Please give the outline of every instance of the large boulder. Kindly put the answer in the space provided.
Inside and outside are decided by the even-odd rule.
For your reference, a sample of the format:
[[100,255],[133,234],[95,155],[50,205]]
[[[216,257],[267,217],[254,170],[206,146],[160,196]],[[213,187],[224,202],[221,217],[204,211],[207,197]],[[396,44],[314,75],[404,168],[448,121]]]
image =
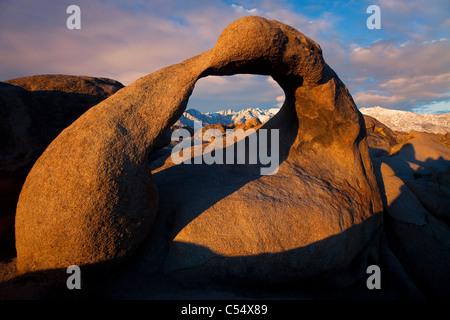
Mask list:
[[253,117],[245,121],[245,129],[254,128],[260,125],[261,125],[261,121],[257,118],[255,117]]
[[[19,199],[16,222],[17,265],[20,272],[98,263],[119,259],[133,252],[151,231],[144,250],[140,251],[143,271],[157,271],[194,279],[231,276],[242,279],[278,282],[309,279],[324,275],[327,279],[353,265],[354,277],[364,275],[368,260],[377,261],[377,244],[382,220],[382,206],[367,146],[364,121],[346,87],[323,59],[319,45],[296,30],[279,22],[257,17],[245,17],[229,25],[222,33],[213,49],[175,65],[165,68],[139,79],[89,110],[57,137],[40,158],[28,176]],[[265,163],[238,165],[182,164],[154,173],[155,184],[149,171],[148,156],[154,144],[182,115],[197,80],[208,75],[228,75],[247,73],[270,75],[284,90],[286,97],[282,110],[255,133],[260,140],[264,128],[268,134],[269,148],[278,146],[280,166],[270,175],[260,175]],[[271,142],[278,131],[280,139]]]
[[18,198],[23,184],[28,173],[36,160],[55,137],[87,110],[123,87],[119,82],[110,79],[81,76],[57,75],[37,75],[29,77],[17,78],[0,83],[0,110],[2,117],[0,128],[1,139],[0,152],[0,206],[2,210],[0,214],[0,244],[3,240],[11,239],[14,232],[13,224]]
[[92,107],[124,87],[120,82],[111,79],[85,76],[57,75],[50,74],[48,75],[38,75],[13,79],[4,82],[21,87],[31,92],[35,98],[38,105],[36,107],[42,116],[48,135],[49,143],[64,129],[76,120],[79,116]]

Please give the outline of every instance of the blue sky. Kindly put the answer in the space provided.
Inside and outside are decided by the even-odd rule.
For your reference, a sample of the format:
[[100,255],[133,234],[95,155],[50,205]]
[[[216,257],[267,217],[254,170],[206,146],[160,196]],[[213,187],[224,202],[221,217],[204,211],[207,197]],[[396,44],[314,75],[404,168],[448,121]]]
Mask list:
[[[82,75],[113,78],[127,85],[140,77],[208,50],[213,47],[221,31],[231,22],[245,15],[257,15],[289,24],[317,42],[322,48],[325,60],[336,72],[349,89],[358,107],[382,106],[386,108],[433,113],[450,111],[450,0],[323,1],[233,1],[203,0],[187,1],[155,0],[151,1],[99,0],[32,0],[1,0],[0,8],[0,81],[23,76],[52,73]],[[229,77],[207,77],[197,83],[188,106],[205,112],[231,108],[237,110],[247,107],[271,108],[283,102],[283,92],[270,77],[251,75],[236,75]],[[68,15],[65,10],[71,3],[81,7],[81,30],[68,30],[65,25]],[[372,4],[379,5],[381,12],[381,30],[370,30],[366,27],[367,7]]]

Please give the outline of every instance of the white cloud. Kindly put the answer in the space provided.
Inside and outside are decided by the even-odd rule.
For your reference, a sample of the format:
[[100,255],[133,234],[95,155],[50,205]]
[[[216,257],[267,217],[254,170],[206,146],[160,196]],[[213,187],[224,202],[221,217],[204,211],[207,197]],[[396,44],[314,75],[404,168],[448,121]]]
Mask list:
[[241,5],[233,4],[231,6],[233,9],[237,14],[245,16],[246,15],[263,15],[263,11],[260,10],[256,8],[250,9],[245,8]]
[[444,92],[449,89],[450,79],[450,72],[441,74],[437,75],[420,75],[412,77],[398,77],[387,81],[379,85],[379,87],[388,89],[389,90],[395,90],[396,92],[419,93],[419,96],[423,92],[436,92],[432,95],[439,95],[439,92]]
[[277,104],[275,105],[279,108],[281,108],[283,106],[285,99],[285,95],[283,94],[284,95],[277,96],[276,98]]
[[358,92],[353,95],[356,104],[360,106],[377,106],[379,105],[384,106],[388,106],[396,104],[401,103],[407,98],[402,95],[387,95],[381,92],[373,90],[369,90],[364,92]]

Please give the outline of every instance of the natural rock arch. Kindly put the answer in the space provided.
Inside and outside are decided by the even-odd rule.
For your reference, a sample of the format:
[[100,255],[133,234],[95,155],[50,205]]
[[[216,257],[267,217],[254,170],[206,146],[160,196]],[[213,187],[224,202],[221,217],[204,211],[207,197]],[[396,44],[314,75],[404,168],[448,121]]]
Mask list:
[[[280,151],[285,162],[292,164],[299,171],[308,172],[308,176],[329,186],[318,193],[323,199],[324,207],[307,213],[314,217],[296,246],[311,243],[343,231],[352,226],[358,226],[359,230],[349,243],[348,238],[343,242],[345,257],[330,264],[346,265],[367,244],[373,242],[379,231],[382,207],[366,144],[364,122],[347,89],[323,59],[319,45],[296,30],[279,22],[253,16],[240,19],[229,25],[222,33],[213,49],[175,65],[165,68],[139,79],[89,110],[55,139],[38,160],[26,180],[19,199],[16,217],[16,235],[17,265],[19,272],[63,268],[73,264],[80,265],[93,264],[121,259],[137,248],[152,228],[158,211],[158,193],[149,170],[148,157],[154,143],[182,114],[197,80],[208,75],[230,75],[238,73],[252,73],[272,76],[285,92],[286,99],[281,111],[264,127],[280,129]],[[310,239],[306,239],[315,229],[320,230]],[[320,224],[330,223],[332,227],[320,228]]]

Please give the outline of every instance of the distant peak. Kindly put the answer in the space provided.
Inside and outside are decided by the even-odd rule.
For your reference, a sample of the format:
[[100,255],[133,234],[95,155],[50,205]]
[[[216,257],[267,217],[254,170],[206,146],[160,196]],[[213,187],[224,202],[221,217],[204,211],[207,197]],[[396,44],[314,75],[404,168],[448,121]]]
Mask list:
[[276,114],[280,109],[278,108],[272,108],[268,110],[264,110],[259,108],[249,108],[243,109],[239,111],[234,111],[230,108],[226,110],[224,110],[213,112],[203,113],[195,109],[191,108],[186,110],[181,117],[177,123],[179,125],[192,127],[195,120],[196,121],[201,121],[203,125],[216,124],[231,124],[240,122],[244,122],[251,118],[256,118],[262,123],[266,122]]

